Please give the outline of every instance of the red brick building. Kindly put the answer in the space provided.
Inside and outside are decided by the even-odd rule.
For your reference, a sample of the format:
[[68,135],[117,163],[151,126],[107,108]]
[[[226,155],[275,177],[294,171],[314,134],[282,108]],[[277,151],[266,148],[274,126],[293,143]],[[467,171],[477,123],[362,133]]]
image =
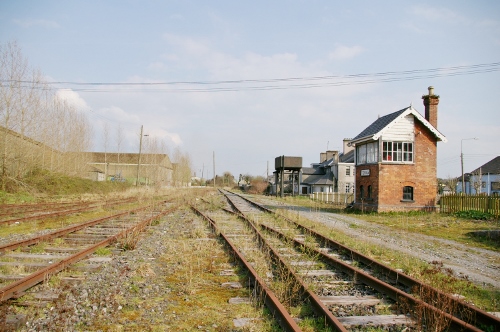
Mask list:
[[381,212],[385,211],[410,210],[434,210],[436,206],[437,182],[437,141],[446,141],[446,137],[437,130],[437,123],[439,96],[433,94],[433,87],[429,87],[429,94],[422,97],[425,107],[425,116],[423,116],[411,106],[379,118],[358,135],[351,140],[350,144],[355,146],[356,180],[355,184],[356,190],[354,208]]

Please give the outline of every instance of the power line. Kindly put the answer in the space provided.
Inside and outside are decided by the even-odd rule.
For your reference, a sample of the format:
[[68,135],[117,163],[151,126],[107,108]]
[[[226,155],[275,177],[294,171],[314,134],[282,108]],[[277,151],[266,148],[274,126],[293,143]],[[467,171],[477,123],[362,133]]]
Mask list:
[[[405,81],[434,78],[479,74],[495,72],[500,70],[500,62],[477,64],[473,65],[399,71],[357,74],[302,77],[259,79],[226,80],[214,81],[183,81],[161,82],[140,82],[130,83],[91,82],[87,83],[66,81],[52,82],[46,82],[53,87],[59,85],[63,89],[69,89],[73,91],[106,93],[111,92],[171,92],[175,93],[214,92],[261,91],[295,89],[304,89],[326,87],[333,87]],[[2,86],[7,88],[7,84],[21,84],[17,87],[33,88],[33,86],[23,86],[34,82],[15,80],[0,80]],[[39,87],[44,90],[52,87]],[[71,88],[67,86],[75,86],[78,88]],[[110,90],[109,87],[116,87]],[[100,87],[108,87],[103,89]]]

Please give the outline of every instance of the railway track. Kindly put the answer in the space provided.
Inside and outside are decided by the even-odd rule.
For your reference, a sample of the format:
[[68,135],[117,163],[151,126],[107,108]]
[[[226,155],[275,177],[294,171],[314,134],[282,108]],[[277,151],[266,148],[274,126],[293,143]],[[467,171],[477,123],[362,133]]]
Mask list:
[[[319,320],[333,330],[340,331],[366,326],[384,326],[392,330],[404,330],[410,326],[416,328],[441,327],[459,331],[499,331],[500,321],[496,317],[421,283],[414,279],[339,244],[306,227],[286,218],[276,216],[273,212],[238,195],[228,192],[223,192],[231,205],[231,209],[226,209],[238,215],[242,221],[240,226],[232,226],[223,218],[203,215],[230,245],[233,251],[241,260],[248,255],[249,245],[244,243],[234,244],[237,239],[249,239],[256,238],[257,247],[250,250],[254,252],[263,247],[275,269],[271,272],[262,272],[251,279],[256,280],[258,275],[264,284],[255,288],[260,290],[265,287],[269,288],[273,296],[279,289],[272,288],[279,283],[267,278],[278,270],[282,280],[286,279],[294,293],[301,295],[292,299],[279,294],[280,301],[289,301],[282,306],[292,308],[292,302],[302,301],[305,305],[314,309],[314,313],[309,317],[305,316],[305,320]],[[288,324],[291,313],[281,313],[275,309],[277,305],[266,303],[272,312],[279,317],[283,328],[287,330],[297,330]],[[426,293],[426,297],[414,295],[417,290],[419,295]],[[272,295],[265,295],[264,300]]]
[[2,245],[0,251],[0,302],[23,295],[26,290],[55,274],[88,257],[100,248],[105,247],[142,231],[147,225],[176,208],[167,206],[165,201],[160,209],[154,209],[150,206],[139,208],[65,228],[50,233],[24,240]]
[[0,213],[0,226],[23,222],[70,215],[72,214],[84,212],[104,207],[108,208],[117,205],[125,204],[133,202],[136,198],[129,198],[127,199],[115,200],[111,201],[97,202],[71,203],[48,204],[46,205],[42,204],[8,205],[3,205],[2,213]]

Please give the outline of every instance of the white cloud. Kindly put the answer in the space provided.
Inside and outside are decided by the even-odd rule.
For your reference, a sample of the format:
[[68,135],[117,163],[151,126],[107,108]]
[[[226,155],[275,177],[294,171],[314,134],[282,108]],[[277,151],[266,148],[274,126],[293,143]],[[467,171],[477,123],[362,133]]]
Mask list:
[[61,89],[56,92],[57,97],[80,110],[85,109],[89,109],[89,107],[84,99],[80,97],[78,93],[70,89]]
[[60,26],[57,22],[49,20],[39,19],[13,19],[13,22],[18,25],[25,28],[37,27],[50,28],[54,29],[60,28]]
[[344,60],[353,58],[357,56],[363,52],[365,50],[360,46],[352,46],[352,47],[341,45],[337,45],[333,51],[329,53],[328,57],[332,60]]

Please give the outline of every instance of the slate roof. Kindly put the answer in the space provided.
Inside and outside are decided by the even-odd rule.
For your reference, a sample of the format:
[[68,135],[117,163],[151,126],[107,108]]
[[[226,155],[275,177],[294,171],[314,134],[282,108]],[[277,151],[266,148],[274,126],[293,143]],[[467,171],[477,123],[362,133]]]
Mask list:
[[479,167],[470,173],[479,173],[480,168],[483,175],[486,174],[500,174],[500,156],[498,156],[493,159],[480,167]]
[[419,121],[429,129],[435,135],[437,139],[445,142],[447,141],[446,137],[443,135],[433,126],[417,111],[411,106],[387,115],[383,116],[379,118],[374,122],[362,131],[362,132],[352,139],[350,144],[361,142],[372,139],[373,140],[377,140],[382,135],[385,130],[389,128],[401,118],[411,114]]
[[339,158],[339,162],[346,163],[354,163],[354,150],[352,150],[348,152],[344,154],[342,154]]
[[313,176],[309,177],[302,182],[303,184],[316,185],[332,185],[335,183],[330,179],[328,174],[324,174],[326,175],[318,176]]
[[305,175],[322,175],[326,172],[323,171],[325,170],[320,168],[306,167],[302,167],[302,173]]
[[380,117],[374,122],[369,126],[362,131],[362,132],[352,139],[352,141],[355,141],[361,138],[362,138],[375,135],[383,129],[393,121],[407,109],[402,109],[402,110]]

